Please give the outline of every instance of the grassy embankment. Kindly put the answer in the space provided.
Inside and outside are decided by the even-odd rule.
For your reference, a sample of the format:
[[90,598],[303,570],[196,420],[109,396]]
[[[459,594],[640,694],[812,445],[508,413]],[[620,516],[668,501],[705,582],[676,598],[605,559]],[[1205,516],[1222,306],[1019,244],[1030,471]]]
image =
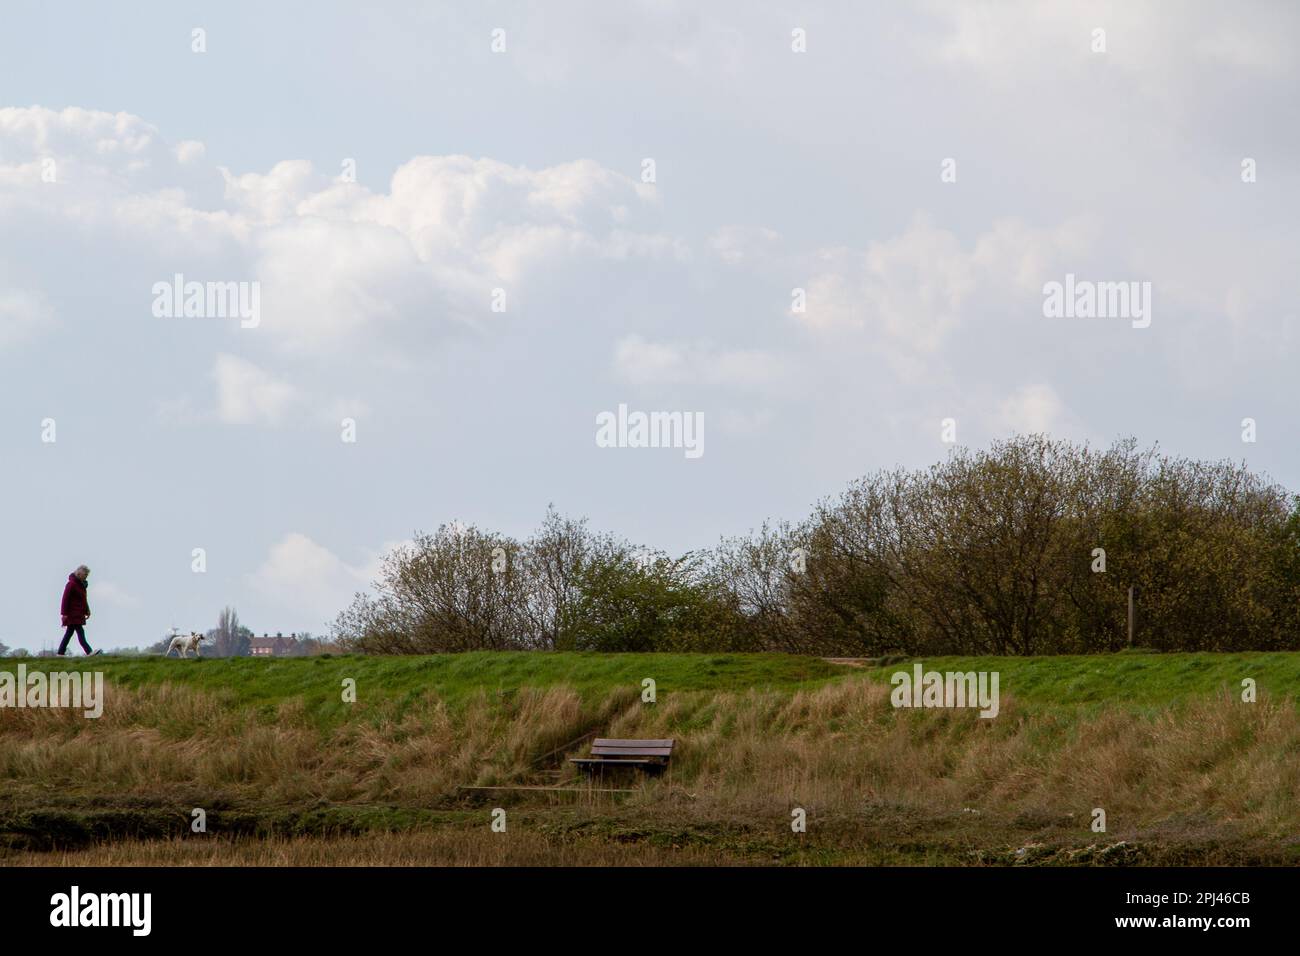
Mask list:
[[[1001,713],[984,721],[972,711],[892,709],[888,675],[911,664],[861,669],[782,655],[616,655],[483,653],[435,657],[256,660],[111,659],[24,662],[43,669],[101,669],[108,685],[104,714],[98,721],[60,710],[0,710],[0,863],[782,863],[786,864],[1289,863],[1300,861],[1300,654],[1171,655],[1123,654],[1107,657],[927,659],[926,669],[1000,671]],[[677,738],[678,748],[667,776],[606,780],[631,794],[582,792],[582,779],[553,750],[593,730],[609,736]],[[555,792],[463,790],[517,784],[580,788]],[[489,810],[507,807],[507,833],[490,832]],[[793,807],[807,810],[808,833],[795,835],[789,825]],[[191,809],[207,812],[207,834],[190,833]],[[1240,701],[1245,676],[1258,681],[1258,703]],[[641,681],[654,678],[659,701],[641,704]],[[1096,806],[1106,810],[1107,833],[1089,829]],[[356,680],[357,703],[342,700],[344,678]]]

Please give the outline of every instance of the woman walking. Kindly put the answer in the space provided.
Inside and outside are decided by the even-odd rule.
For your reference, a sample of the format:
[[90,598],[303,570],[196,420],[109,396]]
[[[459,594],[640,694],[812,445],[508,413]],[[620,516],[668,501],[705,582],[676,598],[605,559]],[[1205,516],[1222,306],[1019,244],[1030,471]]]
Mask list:
[[87,582],[90,569],[83,564],[69,575],[63,594],[61,605],[62,622],[66,629],[58,651],[59,656],[64,656],[74,631],[85,654],[100,653],[92,651],[85,638],[84,627],[90,615],[87,596]]

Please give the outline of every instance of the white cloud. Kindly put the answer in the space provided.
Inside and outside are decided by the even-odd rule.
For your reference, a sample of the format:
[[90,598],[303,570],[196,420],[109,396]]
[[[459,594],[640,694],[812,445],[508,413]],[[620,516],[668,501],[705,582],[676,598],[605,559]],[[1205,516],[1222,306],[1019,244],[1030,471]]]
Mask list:
[[327,548],[299,532],[289,532],[273,545],[265,559],[252,576],[252,585],[270,602],[286,610],[323,623],[330,620],[349,603],[355,592],[366,590],[373,579],[379,557],[372,555],[362,565],[349,565]]
[[211,398],[198,398],[191,392],[159,400],[156,410],[158,421],[171,426],[191,426],[215,423],[274,427],[307,424],[314,427],[340,428],[344,418],[360,419],[370,412],[368,403],[354,397],[326,397],[278,378],[264,368],[244,358],[218,352],[208,376],[215,385]]
[[102,167],[120,172],[140,172],[156,164],[170,165],[168,150],[157,129],[140,118],[123,112],[111,113],[72,107],[59,111],[39,107],[21,108],[0,108],[0,137],[5,147],[4,154],[40,158],[48,156],[75,156],[88,160],[92,159]]
[[490,160],[456,156],[421,156],[398,167],[387,194],[374,194],[357,184],[333,183],[312,192],[309,167],[280,168],[270,180],[245,178],[243,206],[255,208],[267,229],[257,238],[257,272],[264,284],[268,332],[292,350],[317,352],[362,343],[370,353],[383,352],[388,332],[417,332],[490,322],[492,290],[499,287],[516,296],[533,275],[542,275],[562,264],[634,257],[681,257],[681,243],[654,232],[630,229],[631,210],[651,211],[656,204],[652,191],[587,159],[534,171]]
[[773,414],[766,410],[761,410],[730,408],[723,408],[718,411],[717,420],[720,431],[727,434],[744,435],[752,435],[766,431],[770,426],[773,420]]
[[185,140],[176,145],[174,152],[178,162],[183,165],[199,162],[206,153],[206,145],[199,141]]
[[[1140,79],[1147,88],[1165,87],[1170,94],[1178,94],[1176,79],[1217,63],[1250,73],[1275,76],[1295,70],[1288,37],[1294,34],[1297,14],[1285,4],[1251,6],[1250,15],[1214,2],[1184,2],[1172,17],[1165,6],[1151,0],[1097,0],[1087,3],[1041,3],[1030,0],[977,0],[966,3],[933,2],[927,5],[945,30],[937,41],[925,49],[942,62],[974,68],[997,79],[1011,81],[1027,73],[1052,78],[1081,72],[1096,64],[1098,56],[1109,56],[1117,68]],[[1106,30],[1106,54],[1092,53],[1093,29]]]
[[0,108],[0,208],[10,228],[35,227],[27,217],[68,221],[84,232],[106,228],[148,237],[148,229],[167,228],[170,242],[198,222],[220,233],[230,229],[223,212],[210,212],[203,203],[216,196],[217,172],[202,162],[203,145],[192,140],[170,146],[156,127],[135,115],[74,108],[58,111],[37,106]]
[[1001,220],[976,239],[968,251],[954,232],[933,225],[927,217],[919,214],[904,233],[889,239],[870,243],[864,252],[840,249],[823,250],[813,268],[822,267],[808,282],[806,312],[791,314],[803,325],[818,332],[863,333],[898,363],[938,351],[968,314],[968,308],[976,297],[1035,294],[1045,280],[1059,275],[1068,263],[1077,262],[1091,247],[1096,225],[1087,217],[1072,219],[1050,229],[1034,228],[1019,220]]
[[746,388],[758,388],[770,385],[782,379],[786,373],[785,366],[778,355],[759,350],[725,350],[701,344],[654,343],[635,334],[617,341],[614,354],[614,372],[623,382],[638,386],[684,384]]
[[681,350],[673,346],[649,342],[634,334],[621,340],[615,345],[614,364],[616,372],[622,380],[635,385],[641,385],[669,381],[680,381],[687,373],[687,360]]
[[93,600],[100,601],[116,607],[130,609],[141,607],[141,600],[112,582],[100,580],[93,585],[93,589],[90,593]]
[[814,275],[807,284],[806,312],[793,313],[800,323],[815,330],[868,330],[884,334],[892,345],[923,351],[935,351],[957,319],[958,311],[975,285],[973,265],[954,234],[919,219],[903,235],[880,242],[872,242],[864,253],[828,249],[820,258],[833,264],[831,269]]
[[709,239],[709,248],[726,263],[730,265],[738,265],[744,262],[770,257],[780,237],[776,231],[765,227],[732,226],[719,227]]
[[269,373],[247,360],[228,354],[219,354],[216,358],[212,374],[217,386],[217,419],[226,424],[279,424],[294,407],[304,399],[301,392],[294,386],[276,379]]
[[1065,409],[1059,397],[1051,386],[1039,383],[1022,386],[1003,400],[998,406],[997,425],[1005,431],[1023,433],[1052,433],[1061,425]]
[[[549,278],[559,267],[633,258],[686,258],[685,243],[654,228],[659,203],[655,189],[585,158],[537,170],[466,156],[416,156],[395,170],[387,193],[329,178],[304,160],[283,160],[265,173],[236,174],[205,162],[202,144],[189,140],[171,147],[153,126],[130,114],[35,108],[0,110],[0,210],[18,228],[48,232],[58,223],[82,237],[189,263],[186,272],[205,269],[223,279],[259,280],[263,286],[263,336],[286,352],[353,359],[360,351],[377,361],[393,360],[459,326],[492,322],[491,291],[500,286],[516,298],[534,277]],[[41,183],[41,163],[49,158],[57,164],[57,183]]]
[[316,173],[309,161],[297,160],[279,162],[266,174],[251,173],[236,176],[224,167],[219,170],[225,182],[225,198],[234,207],[252,220],[263,223],[277,222],[296,215],[298,205],[328,185],[324,176]]
[[36,334],[38,330],[53,326],[55,319],[53,310],[41,293],[12,289],[0,288],[0,349],[25,340]]

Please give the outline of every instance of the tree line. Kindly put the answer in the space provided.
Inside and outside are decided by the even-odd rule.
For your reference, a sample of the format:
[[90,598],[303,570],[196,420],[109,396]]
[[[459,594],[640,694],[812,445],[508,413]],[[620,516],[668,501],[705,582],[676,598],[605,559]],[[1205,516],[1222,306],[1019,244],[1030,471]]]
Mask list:
[[1082,653],[1115,651],[1127,646],[1128,588],[1137,595],[1137,645],[1163,650],[1300,650],[1300,497],[1240,464],[1174,458],[1126,439],[1102,450],[1032,434],[996,443],[986,450],[959,449],[931,468],[882,470],[852,483],[842,494],[820,502],[802,522],[765,523],[752,533],[677,557],[645,549],[550,510],[538,531],[524,541],[459,523],[421,534],[385,557],[373,594],[358,594],[334,623],[335,638],[347,649],[367,653],[430,653],[488,649],[631,651],[774,651],[835,656]]

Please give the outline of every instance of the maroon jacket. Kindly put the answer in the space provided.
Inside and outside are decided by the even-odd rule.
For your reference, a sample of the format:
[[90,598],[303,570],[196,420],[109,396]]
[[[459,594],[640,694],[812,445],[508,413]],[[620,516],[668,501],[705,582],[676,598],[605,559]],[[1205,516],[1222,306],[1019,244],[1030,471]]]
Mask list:
[[70,574],[62,597],[61,606],[62,623],[65,627],[84,625],[90,612],[87,596],[87,587],[75,574]]

